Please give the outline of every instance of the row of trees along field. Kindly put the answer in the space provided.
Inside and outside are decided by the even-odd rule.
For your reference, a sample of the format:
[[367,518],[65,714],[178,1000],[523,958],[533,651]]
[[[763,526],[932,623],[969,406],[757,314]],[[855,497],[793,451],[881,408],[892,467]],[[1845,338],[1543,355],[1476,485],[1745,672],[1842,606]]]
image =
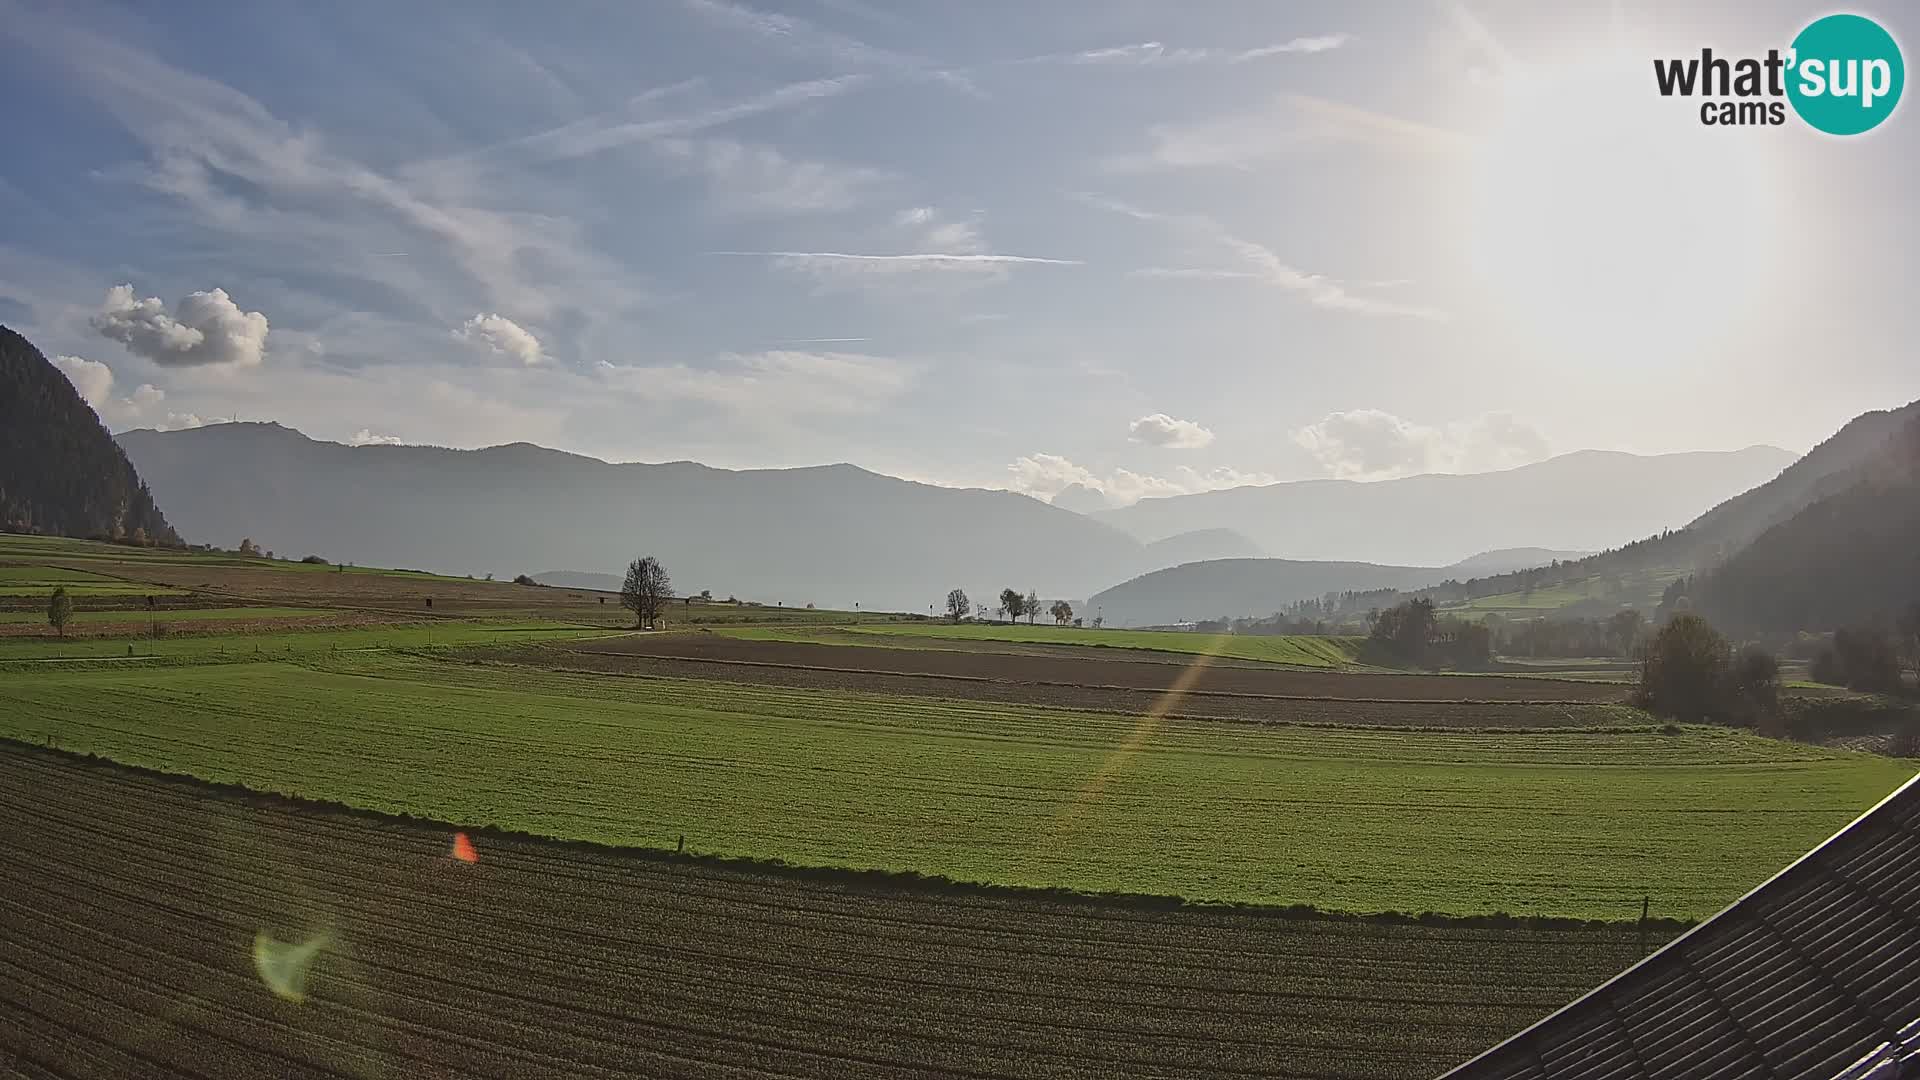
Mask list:
[[1370,613],[1370,629],[1360,657],[1368,662],[1411,667],[1468,669],[1488,667],[1492,653],[1492,636],[1484,624],[1456,618],[1437,616],[1433,600],[1422,598],[1402,602],[1386,609]]
[[[1017,622],[1023,615],[1031,626],[1042,611],[1042,603],[1036,591],[1030,590],[1024,595],[1014,588],[1004,588],[999,595],[999,606],[995,611],[1000,618]],[[974,607],[970,598],[963,589],[953,588],[947,595],[945,608],[947,616],[956,624],[972,615],[983,620],[989,612],[983,603]],[[1057,626],[1082,626],[1082,620],[1075,617],[1071,603],[1065,600],[1055,600],[1045,610]]]
[[[1762,645],[1748,644],[1737,648],[1699,613],[1679,612],[1656,629],[1645,643],[1631,702],[1657,716],[1683,722],[1703,722],[1753,728],[1770,736],[1818,741],[1836,737],[1884,736],[1882,751],[1897,756],[1920,756],[1920,710],[1912,705],[1920,691],[1920,622],[1904,622],[1902,629],[1844,628],[1814,649],[1810,668],[1813,680],[1862,692],[1840,697],[1783,695],[1778,658]],[[1907,683],[1902,663],[1914,670],[1916,685]]]

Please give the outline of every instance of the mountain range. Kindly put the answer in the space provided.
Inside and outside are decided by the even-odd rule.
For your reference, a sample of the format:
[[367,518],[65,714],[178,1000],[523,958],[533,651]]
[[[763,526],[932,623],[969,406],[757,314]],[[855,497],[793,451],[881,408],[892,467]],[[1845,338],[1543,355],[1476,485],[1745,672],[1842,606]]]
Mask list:
[[1417,589],[1451,579],[1547,565],[1586,553],[1528,548],[1485,552],[1447,567],[1414,567],[1356,562],[1295,560],[1272,558],[1233,558],[1199,561],[1156,570],[1089,597],[1087,610],[1115,626],[1140,626],[1226,617],[1267,617],[1300,600],[1318,598],[1329,592]]
[[[1913,532],[1902,534],[1897,526],[1914,515],[1913,456],[1920,445],[1920,400],[1898,408],[1859,415],[1768,482],[1712,505],[1678,530],[1666,531],[1589,557],[1553,566],[1451,583],[1422,592],[1443,604],[1602,578],[1617,580],[1635,575],[1702,575],[1706,613],[1747,629],[1831,629],[1873,609],[1883,614],[1919,589],[1901,584],[1910,564]],[[1739,580],[1739,590],[1789,593],[1824,578],[1878,580],[1880,599],[1841,603],[1807,598],[1770,609],[1766,597],[1739,595],[1731,582]],[[1904,543],[1907,556],[1892,552]]]
[[1433,566],[1452,563],[1478,552],[1526,544],[1555,549],[1596,550],[1683,525],[1707,508],[1778,475],[1796,456],[1776,447],[1756,446],[1732,452],[1693,452],[1643,456],[1611,451],[1578,451],[1514,469],[1476,474],[1430,474],[1379,482],[1308,480],[1143,500],[1129,507],[1096,512],[1090,516],[1146,541],[1198,529],[1230,529],[1270,554],[1293,559],[1354,560],[1393,565]]
[[[681,591],[711,590],[767,602],[925,611],[956,586],[983,600],[1007,586],[1075,599],[1172,564],[1336,547],[1357,529],[1395,538],[1368,549],[1410,551],[1397,567],[1440,566],[1469,553],[1541,535],[1574,536],[1565,547],[1594,549],[1656,517],[1670,501],[1663,477],[1688,494],[1718,486],[1702,505],[1741,489],[1754,472],[1776,466],[1782,451],[1642,457],[1582,454],[1524,469],[1471,477],[1422,477],[1369,485],[1334,482],[1280,485],[1224,494],[1277,507],[1248,519],[1261,533],[1205,518],[1208,496],[1158,502],[1199,507],[1187,525],[1157,508],[1156,536],[1138,537],[1115,526],[1132,518],[1082,515],[1006,491],[946,488],[888,477],[845,464],[790,469],[724,470],[688,462],[616,464],[521,443],[476,450],[326,443],[272,423],[231,423],[173,432],[125,431],[119,441],[189,540],[232,546],[247,536],[264,548],[363,563],[504,576],[548,570],[613,575],[641,553],[661,557]],[[1556,483],[1578,483],[1615,493],[1582,517],[1587,530],[1566,528],[1567,500]],[[1473,531],[1407,516],[1433,500],[1448,492],[1448,519],[1479,519]],[[1471,537],[1493,540],[1443,558],[1428,558]],[[1350,586],[1342,579],[1316,579],[1307,595]],[[1296,524],[1278,532],[1262,524],[1276,517]],[[1636,484],[1646,490],[1637,502],[1624,493]],[[1324,510],[1329,498],[1354,509]]]

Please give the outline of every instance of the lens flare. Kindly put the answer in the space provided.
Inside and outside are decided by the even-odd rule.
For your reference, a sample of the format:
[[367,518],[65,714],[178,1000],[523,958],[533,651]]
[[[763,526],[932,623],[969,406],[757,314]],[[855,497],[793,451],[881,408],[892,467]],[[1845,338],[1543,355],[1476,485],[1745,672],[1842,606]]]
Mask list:
[[1099,769],[1056,819],[1053,832],[1055,836],[1073,830],[1089,805],[1098,799],[1111,779],[1131,756],[1139,751],[1156,732],[1167,715],[1177,708],[1225,646],[1225,635],[1215,635],[1209,643],[1209,651],[1197,654],[1181,671],[1169,687],[1142,716],[1128,736],[1103,760]]
[[465,832],[456,832],[452,840],[451,857],[464,863],[471,864],[477,863],[478,859],[477,851]]
[[252,954],[256,972],[272,992],[283,999],[297,1003],[304,1000],[309,969],[315,957],[328,943],[327,935],[318,935],[296,944],[278,941],[264,932],[258,932],[254,940]]

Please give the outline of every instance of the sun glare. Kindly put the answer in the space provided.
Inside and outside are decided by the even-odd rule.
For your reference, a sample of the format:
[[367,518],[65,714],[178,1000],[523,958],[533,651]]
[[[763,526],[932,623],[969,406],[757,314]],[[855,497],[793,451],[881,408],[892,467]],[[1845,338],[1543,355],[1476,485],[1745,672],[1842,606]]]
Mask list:
[[1512,70],[1503,79],[1502,114],[1476,155],[1471,229],[1474,262],[1496,305],[1556,348],[1629,364],[1685,354],[1723,333],[1739,318],[1774,259],[1769,243],[1774,227],[1764,129],[1703,127],[1687,105],[1656,96],[1646,58],[1624,50],[1574,65]]

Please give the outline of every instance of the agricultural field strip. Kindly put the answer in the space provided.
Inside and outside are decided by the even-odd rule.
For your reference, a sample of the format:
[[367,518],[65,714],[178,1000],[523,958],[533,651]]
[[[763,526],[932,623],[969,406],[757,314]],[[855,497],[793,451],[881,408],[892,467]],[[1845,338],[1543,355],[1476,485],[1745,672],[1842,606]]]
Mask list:
[[[1115,648],[1187,655],[1204,655],[1318,669],[1348,665],[1353,661],[1351,643],[1359,639],[1241,635],[1209,635],[1169,631],[1079,630],[1053,628],[904,623],[873,625],[851,625],[834,628],[835,640],[856,645],[862,637],[879,638],[873,644],[885,647],[901,647],[887,638],[903,638],[927,648],[923,643],[943,640],[1045,645],[1089,649]],[[812,641],[805,631],[773,628],[722,628],[715,632],[748,639]]]
[[[944,1034],[941,1038],[973,1049],[996,1048],[1034,1052],[1042,1047],[1016,1041],[985,1041],[969,1033],[975,1024],[1020,1024],[1050,1032],[1068,1031],[1105,1039],[1127,1036],[1207,1033],[1208,1040],[1263,1051],[1310,1044],[1258,1038],[1239,1033],[1254,1014],[1237,1011],[1223,1016],[1217,1001],[1203,1007],[1184,1003],[1170,995],[1142,994],[1151,988],[1131,979],[1111,981],[1115,994],[1093,997],[1062,995],[1065,986],[1022,991],[1004,984],[1023,973],[1025,965],[1010,965],[991,978],[972,983],[901,978],[833,965],[807,967],[775,963],[749,949],[719,954],[658,943],[619,942],[621,962],[607,965],[573,953],[557,958],[550,947],[525,945],[553,937],[551,923],[493,918],[478,933],[462,933],[465,944],[529,977],[579,990],[593,990],[602,976],[645,977],[679,1016],[698,1012],[711,1001],[715,986],[729,986],[727,1013],[734,1018],[754,1017],[769,1023],[780,1019],[791,998],[807,998],[810,1011],[871,1009],[904,992],[927,989],[978,992],[983,1009],[970,1012],[966,1028]],[[1357,1019],[1327,1006],[1365,1003],[1374,1021],[1393,1021],[1399,1008],[1433,1008],[1433,998],[1332,995],[1318,989],[1285,995],[1320,1007],[1300,1011],[1262,1010],[1256,1014],[1263,1021],[1322,1018],[1333,1012],[1345,1019]],[[1151,1029],[1036,1019],[1030,1014],[1043,1007],[1073,1004],[1105,1007],[1118,1000],[1137,1005],[1150,1003],[1156,1014]],[[355,966],[371,972],[405,973],[406,966],[392,962],[418,947],[403,937],[357,936]],[[719,962],[718,970],[755,971],[763,981],[732,974],[687,981],[672,964],[633,963],[633,952]],[[65,915],[55,915],[114,958],[135,954],[138,943]],[[449,1004],[485,995],[503,997],[517,1014],[540,1001],[526,996],[447,983]],[[838,1026],[892,1038],[904,1033],[903,1023],[873,1024],[841,1019]],[[1431,1013],[1403,1024],[1447,1030],[1457,1022]],[[854,991],[842,990],[826,981],[858,971],[865,985]],[[17,909],[21,926],[36,909],[14,898],[3,898],[0,907]],[[457,922],[464,909],[451,905],[421,914]],[[896,966],[902,957],[859,953],[852,958]],[[205,944],[234,946],[234,936],[204,931]],[[1464,979],[1449,984],[1427,984],[1437,991],[1454,992],[1476,985]],[[209,908],[168,906],[185,921]],[[1225,996],[1255,1001],[1279,995],[1242,991]],[[143,894],[112,891],[134,910]],[[1055,955],[1062,963],[1084,963],[1085,955],[1063,952]],[[809,946],[808,954],[826,959],[842,954]],[[43,903],[57,906],[62,895],[46,892]],[[710,1035],[726,1030],[727,1016],[720,1016]],[[781,978],[768,977],[771,966],[788,968]],[[912,1020],[918,1035],[927,1037],[928,1025]],[[74,887],[85,889],[91,880],[69,879]],[[1030,953],[1024,964],[1051,958]],[[1349,964],[1358,959],[1350,954],[1333,958]],[[34,943],[29,939],[13,943],[24,950]],[[1009,1001],[1027,999],[1025,1007],[1010,1006]],[[217,893],[199,898],[218,903]],[[1322,1044],[1315,1048],[1338,1049],[1339,1044]],[[1189,996],[1196,986],[1179,986]],[[574,1037],[592,1038],[584,1029]]]
[[[1732,736],[1723,746],[1715,735],[1645,736],[1640,757],[1650,748],[1668,756],[1681,749],[1713,761],[1747,758],[1764,767],[1757,771],[1721,768],[1698,772],[1696,782],[1721,776],[1699,794],[1653,781],[1645,770],[1621,774],[1628,788],[1609,797],[1620,805],[1558,805],[1567,795],[1557,793],[1541,803],[1545,776],[1530,778],[1529,771],[1502,771],[1505,780],[1489,788],[1481,777],[1487,770],[1468,770],[1457,779],[1429,768],[1408,775],[1443,782],[1418,798],[1379,786],[1380,754],[1354,756],[1352,738],[1319,740],[1348,745],[1348,759],[1362,771],[1328,770],[1327,746],[1282,757],[1300,767],[1298,790],[1232,781],[1213,786],[1167,785],[1147,777],[1129,787],[1113,787],[1103,795],[1097,820],[1118,828],[1151,830],[1137,834],[1144,843],[1183,843],[1175,832],[1166,840],[1149,840],[1171,826],[1198,830],[1214,819],[1285,821],[1288,834],[1305,848],[1276,847],[1269,854],[1305,859],[1297,872],[1286,862],[1286,871],[1249,888],[1251,866],[1237,868],[1198,851],[1162,852],[1162,868],[1144,880],[1136,857],[1116,862],[1128,849],[1087,848],[1086,843],[1110,844],[1096,834],[1071,845],[1079,875],[1062,878],[1058,837],[1049,848],[1031,848],[1032,830],[1064,805],[1084,774],[1073,764],[1063,776],[1051,759],[1061,748],[1027,740],[1041,767],[1014,766],[992,771],[997,783],[982,783],[979,769],[957,768],[940,740],[924,745],[898,738],[918,733],[877,728],[818,757],[831,765],[795,760],[787,739],[810,729],[835,729],[848,704],[846,695],[816,695],[835,715],[831,721],[809,725],[803,710],[800,728],[767,723],[765,716],[729,714],[693,706],[663,710],[656,701],[642,701],[648,724],[692,722],[698,730],[732,722],[724,755],[684,752],[680,745],[666,744],[647,761],[685,779],[658,795],[648,793],[619,819],[606,815],[606,800],[633,783],[605,770],[636,752],[630,737],[638,730],[611,718],[582,719],[591,709],[561,708],[568,719],[562,728],[537,722],[531,735],[521,739],[525,718],[558,713],[541,699],[518,694],[499,702],[471,698],[439,687],[414,687],[430,691],[431,716],[447,716],[453,757],[421,752],[415,699],[347,689],[333,680],[282,686],[291,669],[272,664],[263,670],[275,677],[228,683],[231,670],[184,669],[164,674],[200,678],[201,692],[170,698],[152,687],[126,687],[145,678],[120,672],[101,677],[112,692],[91,691],[96,703],[86,710],[70,709],[75,723],[27,733],[30,739],[57,733],[63,746],[88,749],[86,726],[105,712],[125,712],[126,721],[90,748],[143,764],[198,772],[221,779],[251,780],[257,786],[339,798],[376,808],[444,816],[449,812],[470,822],[502,821],[537,833],[658,844],[691,821],[721,845],[717,850],[738,854],[783,855],[811,864],[832,863],[917,869],[988,881],[1005,871],[1016,881],[1147,892],[1184,892],[1191,880],[1216,881],[1208,895],[1287,902],[1314,900],[1332,908],[1363,904],[1473,912],[1506,909],[1619,916],[1630,893],[1637,900],[1639,888],[1631,881],[1596,888],[1588,882],[1606,880],[1614,860],[1631,856],[1639,866],[1643,854],[1669,858],[1688,848],[1670,836],[1652,845],[1627,839],[1648,828],[1691,830],[1695,843],[1719,843],[1720,827],[1686,820],[1701,814],[1746,823],[1747,842],[1772,837],[1752,851],[1712,851],[1712,859],[1727,863],[1718,874],[1697,872],[1698,888],[1662,888],[1662,912],[1686,914],[1712,910],[1773,867],[1765,857],[1770,847],[1805,847],[1805,836],[1821,831],[1833,819],[1855,811],[1854,800],[1870,801],[1866,785],[1879,783],[1860,774],[1864,759]],[[1516,843],[1537,848],[1524,873],[1515,867],[1509,880],[1486,879],[1481,871],[1460,879],[1463,869],[1441,859],[1439,868],[1427,874],[1351,856],[1375,842],[1404,847],[1414,835],[1426,837],[1419,850],[1453,858],[1484,859]],[[237,752],[232,736],[190,725],[182,730],[191,746],[154,737],[155,717],[194,716],[211,707],[267,745],[300,746],[301,767],[296,773],[275,765],[264,773],[243,742]],[[360,710],[378,702],[377,733],[360,717],[353,731],[338,733],[336,743],[320,745],[287,709],[303,708],[307,697],[323,691]],[[1489,835],[1484,856],[1470,833],[1488,817],[1524,812],[1528,836],[1559,821],[1582,832],[1603,831],[1581,847],[1580,866],[1563,862],[1565,840]],[[533,803],[517,795],[500,804],[502,777],[461,765],[462,760],[516,760],[530,761],[511,779],[517,791],[532,785],[540,794]],[[962,813],[988,815],[950,835],[934,832],[938,850],[897,843],[897,829],[920,830],[929,819],[962,826]],[[1574,755],[1577,768],[1550,770],[1552,792],[1596,783],[1590,754]],[[854,796],[869,789],[873,776],[904,776],[875,803]],[[444,784],[423,800],[416,794],[418,777],[444,771],[454,765]],[[496,679],[515,675],[481,668],[415,661],[438,669]],[[804,796],[813,812],[798,819],[779,801]],[[475,705],[490,706],[504,728],[485,728],[484,714],[469,711]],[[1346,835],[1344,843],[1322,851],[1316,844],[1331,829]],[[44,700],[55,717],[74,695],[57,693]],[[1243,768],[1236,755],[1211,757],[1227,770]],[[1780,754],[1802,751],[1816,760],[1782,763]],[[761,794],[738,806],[742,783]],[[980,749],[989,753],[1009,740],[986,738]],[[1777,774],[1781,763],[1818,771]],[[363,757],[366,742],[391,761]],[[603,693],[596,696],[602,710],[618,706]],[[1322,882],[1309,893],[1296,891],[1302,881]],[[228,702],[244,698],[251,707],[235,712]],[[1784,826],[1760,825],[1769,815],[1780,816]],[[728,836],[753,836],[746,849]],[[417,778],[403,787],[391,786],[402,775]],[[1607,738],[1588,739],[1597,750],[1606,748]],[[1851,792],[1835,803],[1836,784]],[[1502,740],[1548,744],[1553,740]],[[531,754],[527,738],[541,744]],[[952,724],[929,725],[942,732]],[[64,684],[69,679],[36,680]],[[1635,876],[1659,872],[1643,868]],[[1339,887],[1327,893],[1329,879]]]
[[[1626,733],[1562,731],[1479,733],[1443,729],[1404,731],[1369,728],[1263,726],[1168,720],[1156,734],[1156,748],[1223,758],[1341,759],[1436,764],[1575,766],[1579,768],[1732,766],[1831,760],[1835,755],[1816,747],[1720,735],[1717,729],[1691,729],[1697,738],[1679,738],[1640,728]],[[1040,707],[1015,710],[947,700],[743,687],[692,680],[649,679],[643,691],[614,698],[615,702],[723,713],[744,720],[795,720],[830,728],[909,733],[936,722],[948,737],[1105,751],[1138,727],[1137,716]],[[572,679],[508,668],[478,668],[435,661],[400,662],[374,654],[331,662],[289,666],[331,678],[375,680],[482,693],[496,688],[602,704],[609,700],[608,689],[597,675]],[[424,717],[402,716],[384,723],[358,716],[354,727],[384,736],[469,735],[500,749],[523,746],[525,739],[514,733],[480,734],[459,722]],[[578,755],[619,752],[631,722],[582,714],[568,719],[577,729],[603,732],[607,739],[579,744]],[[98,717],[64,724],[133,734],[148,725],[145,719],[131,715],[117,724]],[[168,687],[155,687],[154,706],[192,705],[196,697],[170,698]],[[89,689],[113,695],[116,672],[106,672]],[[60,673],[44,678],[93,681],[94,673]],[[283,663],[269,659],[228,666],[278,668]],[[162,673],[142,672],[129,678],[144,684]]]
[[[325,617],[339,610],[313,607],[236,606],[216,608],[171,608],[80,609],[73,612],[73,623],[122,623],[140,625],[155,623],[219,621],[247,621],[267,619],[304,619]],[[30,610],[26,611],[0,611],[0,624],[27,623],[46,625],[45,611]],[[353,614],[342,610],[339,614]]]
[[[1537,754],[1549,750],[1566,756],[1543,762],[1578,766],[1737,764],[1831,759],[1831,752],[1804,745],[1751,740],[1742,744],[1752,757],[1730,757],[1722,747],[1702,751],[1697,745],[1640,727],[1626,733],[1540,732],[1465,733],[1444,729],[1425,731],[1383,731],[1373,728],[1259,728],[1245,732],[1207,720],[1170,722],[1162,735],[1190,738],[1192,750],[1237,757],[1255,749],[1312,751],[1305,756],[1385,758],[1382,747],[1403,748],[1406,761],[1484,764],[1543,763]],[[1102,748],[1135,729],[1141,718],[1129,714],[1043,707],[1006,708],[961,701],[798,689],[741,687],[704,681],[648,677],[644,698],[648,703],[685,704],[748,716],[814,720],[827,724],[909,730],[930,719],[981,726],[982,734],[995,739],[1021,737],[1044,744]],[[341,674],[484,689],[503,685],[589,701],[606,701],[609,693],[599,673],[579,675],[381,657],[360,668],[339,664],[317,669]],[[1607,749],[1620,760],[1597,759],[1584,746]],[[1714,739],[1722,729],[1689,729]],[[1092,732],[1089,737],[1062,736],[1062,732]]]
[[1230,697],[1145,699],[1132,690],[1108,691],[1080,686],[1046,686],[1000,681],[944,681],[895,672],[874,675],[848,676],[802,668],[733,667],[717,671],[699,661],[652,655],[639,656],[596,649],[553,652],[538,649],[487,653],[488,657],[568,674],[615,678],[709,680],[807,690],[973,701],[1017,708],[1059,708],[1106,714],[1140,714],[1150,705],[1166,709],[1167,718],[1277,726],[1358,727],[1392,731],[1450,728],[1462,731],[1626,731],[1651,729],[1647,716],[1624,706],[1595,703],[1578,706],[1516,704],[1510,701],[1472,707],[1448,701],[1421,701],[1408,704],[1311,697],[1286,700]]
[[[966,910],[964,899],[947,903],[963,910],[934,919],[897,917],[870,910],[871,900],[859,913],[864,929],[850,947],[809,953],[856,959],[874,954],[879,942],[898,948],[879,951],[911,958],[929,942],[981,953],[975,960],[927,962],[930,968],[978,975],[981,988],[1002,989],[1001,978],[1038,956],[1068,961],[1084,959],[1085,952],[1068,946],[1111,946],[1109,937],[1089,932],[1109,921],[1118,932],[1156,923],[1206,917],[1204,908],[1175,909],[1171,914],[1148,909],[1152,918],[1124,909],[1118,918],[1092,905],[1068,918],[1017,927],[996,925],[990,920],[956,918]],[[1144,982],[1129,977],[1125,984],[1135,992],[1144,987],[1182,995],[1200,986],[1223,990],[1226,983],[1265,976],[1265,968],[1244,950],[1168,940],[1124,942],[1127,952],[1145,954],[1134,962],[1148,965],[1160,978]],[[753,946],[768,932],[793,933],[796,917],[843,916],[851,909],[844,897],[817,897],[804,889],[775,887],[726,891],[729,905],[750,910],[731,919],[742,929],[727,936],[740,946]],[[280,901],[299,895],[301,890],[265,888],[245,879],[206,873],[190,884],[169,880],[169,888],[180,890],[174,899],[199,897],[213,903],[223,896],[260,893],[265,900]],[[287,885],[304,883],[311,888],[336,881],[370,901],[383,898],[376,880],[344,868],[306,874],[282,869],[275,877]],[[657,891],[682,903],[654,904],[652,914],[665,910],[698,911],[722,894],[719,890],[660,882]],[[119,861],[129,867],[147,867],[167,879],[167,864],[152,854],[171,851],[189,860],[193,851],[143,837],[139,846],[120,855]],[[595,938],[657,953],[702,955],[728,964],[746,959],[745,953],[661,946],[600,929]],[[604,875],[559,871],[569,863],[564,854],[509,867],[538,872],[542,878],[586,887],[604,881]],[[1389,944],[1407,935],[1404,924],[1385,923],[1370,931],[1368,922],[1355,922],[1342,929],[1341,945],[1372,936]],[[1323,990],[1307,993],[1243,987],[1230,992],[1252,998],[1312,1003],[1328,999]],[[1308,947],[1288,949],[1288,960],[1351,960],[1353,950],[1319,951]],[[1499,930],[1452,930],[1464,950],[1498,939]],[[141,831],[145,819],[102,815],[102,821],[117,821],[134,834]],[[111,830],[85,829],[109,848],[122,835]],[[551,891],[529,886],[515,893],[528,904]],[[303,838],[299,832],[284,831],[285,850],[298,850]],[[804,973],[844,970],[842,966],[788,965]],[[1180,1011],[1200,1011],[1171,997],[1159,1007]],[[1388,1005],[1411,1004],[1422,999],[1369,997]],[[1052,992],[1045,1000],[1105,1000]],[[1457,990],[1477,986],[1470,981],[1438,984]],[[451,917],[462,909],[455,903],[437,905]],[[1079,988],[1087,981],[1083,973],[1074,976],[1068,985]],[[1311,922],[1317,917],[1265,916]],[[25,810],[27,819],[56,820]],[[537,963],[541,954],[536,949],[524,958]],[[1171,974],[1187,974],[1189,978],[1167,981]],[[1009,996],[1037,996],[1012,989]],[[58,859],[58,851],[37,853]],[[1261,917],[1256,909],[1239,915]],[[436,905],[424,900],[423,911]],[[1511,982],[1498,991],[1515,989]]]
[[[903,947],[912,947],[912,940],[903,938],[902,943]],[[490,948],[495,947],[495,943],[488,941],[484,941],[480,943],[486,945]],[[490,926],[497,925],[490,921],[487,925]],[[1284,1044],[1287,1045],[1300,1045],[1296,1043],[1291,1044]],[[139,827],[136,824],[136,829]],[[138,850],[137,845],[135,850]]]
[[438,624],[408,622],[278,627],[266,633],[197,635],[183,632],[159,639],[67,638],[0,636],[0,662],[48,659],[116,658],[124,655],[131,644],[141,653],[181,658],[241,660],[298,654],[304,657],[339,651],[403,648],[435,649],[516,641],[588,639],[618,633],[607,628],[520,620],[496,621],[470,618]]
[[[696,663],[835,673],[868,676],[898,676],[971,682],[1009,682],[1025,686],[1074,688],[1159,696],[1169,693],[1167,689],[1038,679],[998,679],[988,676],[933,672],[904,672],[888,670],[817,666],[761,660],[708,657],[696,658],[662,655],[658,658]],[[1491,706],[1573,706],[1585,709],[1597,707],[1619,709],[1608,703],[1574,699],[1454,699],[1442,702],[1431,699],[1264,693],[1194,689],[1180,691],[1178,697],[1189,697],[1284,701],[1341,701],[1372,704]],[[648,659],[655,658],[655,654],[634,654]],[[591,671],[579,671],[580,674],[603,674]],[[612,653],[603,655],[629,655]]]

